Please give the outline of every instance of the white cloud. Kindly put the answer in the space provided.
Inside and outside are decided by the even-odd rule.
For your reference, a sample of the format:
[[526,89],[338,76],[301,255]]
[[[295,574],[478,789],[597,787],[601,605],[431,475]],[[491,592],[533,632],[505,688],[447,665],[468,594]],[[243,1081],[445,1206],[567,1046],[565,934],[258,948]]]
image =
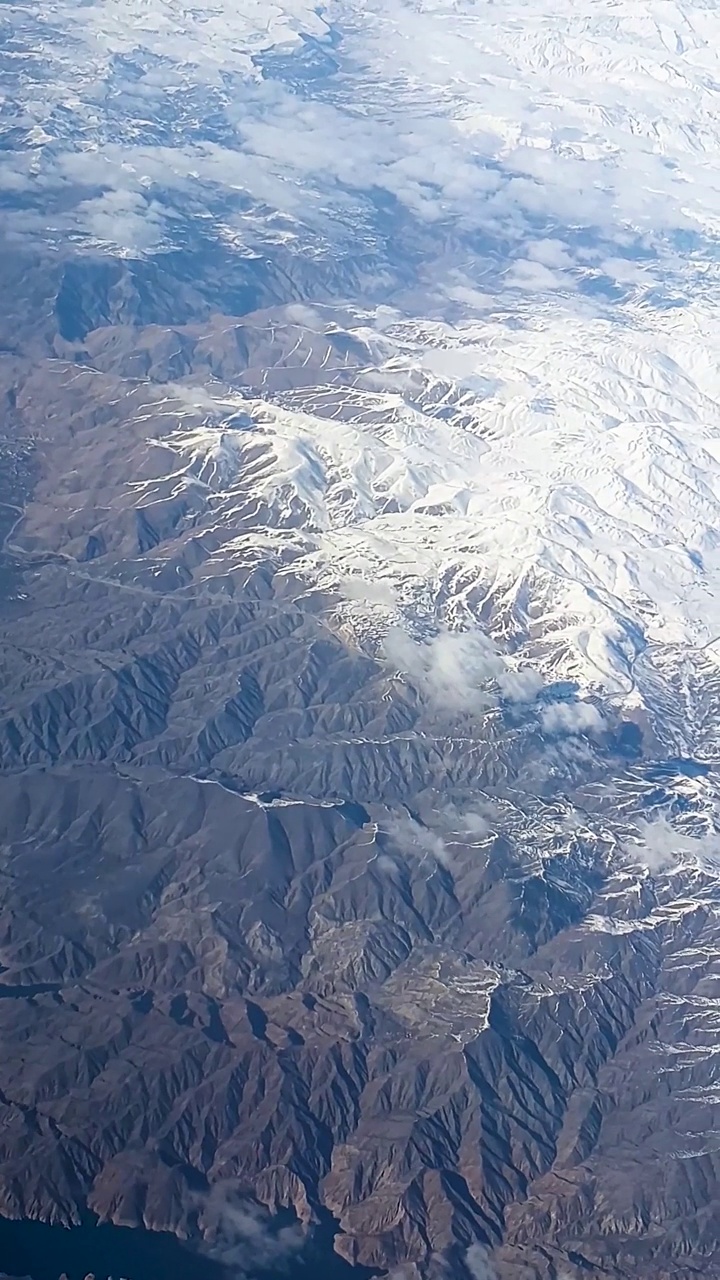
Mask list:
[[394,877],[398,876],[400,869],[398,862],[388,854],[383,853],[377,855],[374,860],[374,864],[382,873]]
[[340,584],[340,590],[347,599],[361,601],[391,608],[396,604],[396,594],[391,584],[381,581],[370,581],[358,574],[350,577],[344,578]]
[[553,270],[565,270],[573,266],[573,260],[565,245],[557,239],[538,239],[529,249],[528,256],[531,260],[540,263]]
[[644,822],[639,825],[637,838],[632,840],[630,848],[631,856],[653,873],[668,869],[677,862],[682,842],[682,838],[669,821],[663,817],[651,822]]
[[213,1186],[202,1209],[203,1226],[206,1231],[211,1255],[232,1273],[234,1280],[242,1280],[261,1269],[280,1269],[301,1251],[303,1244],[303,1235],[299,1224],[276,1228],[269,1214],[259,1206],[241,1198],[232,1184],[218,1183]]
[[550,269],[541,263],[528,259],[518,258],[513,264],[507,276],[509,283],[519,288],[535,291],[546,291],[572,287],[572,280],[566,279],[558,272]]
[[491,639],[480,630],[452,631],[444,628],[426,641],[414,641],[401,626],[390,627],[385,637],[383,650],[386,661],[407,675],[425,701],[438,711],[465,712],[478,715],[497,703],[496,689],[509,701],[518,703],[534,701],[543,685],[542,677],[532,667],[512,668]]
[[714,832],[703,835],[691,835],[677,828],[667,817],[662,816],[650,821],[641,821],[637,828],[637,835],[628,840],[627,851],[632,861],[639,863],[650,871],[656,873],[668,870],[687,859],[709,870],[716,872],[720,869],[720,834]]
[[489,1252],[485,1246],[475,1243],[468,1248],[465,1257],[466,1268],[473,1280],[496,1280],[496,1273],[489,1260]]
[[[48,75],[42,93],[31,91],[19,64],[15,83],[29,126],[49,143],[34,147],[34,181],[51,186],[73,162],[114,151],[130,163],[140,147],[146,156],[134,175],[104,170],[109,191],[171,172],[189,196],[194,182],[247,194],[319,227],[344,208],[357,231],[359,209],[369,218],[368,193],[383,190],[423,223],[441,222],[456,235],[483,233],[502,246],[513,245],[515,262],[504,283],[539,293],[571,287],[573,272],[587,265],[588,245],[576,233],[593,229],[603,245],[594,251],[598,264],[615,262],[615,279],[643,284],[623,262],[638,236],[662,256],[655,277],[662,279],[669,262],[684,270],[683,256],[672,242],[677,231],[705,236],[720,229],[720,179],[712,162],[720,147],[714,83],[705,62],[720,45],[719,12],[672,0],[659,23],[637,23],[633,0],[619,0],[611,15],[599,15],[594,0],[581,0],[559,19],[546,3],[529,12],[519,0],[480,8],[469,0],[434,0],[410,7],[396,0],[366,12],[354,6],[322,13],[308,0],[284,0],[269,8],[259,0],[205,0],[197,6],[160,0],[101,0],[89,8],[75,0],[59,0],[49,11],[37,1],[4,16],[4,27],[21,27],[28,48],[41,49]],[[263,80],[255,60],[301,48],[303,34],[327,42],[331,20],[342,38],[333,55],[343,67],[331,94],[296,93],[270,72]],[[151,251],[132,218],[115,222],[117,239],[136,251]],[[96,212],[81,198],[74,212],[78,223],[91,233]],[[203,130],[203,110],[224,123],[222,141]],[[68,112],[77,122],[75,138],[67,127]],[[129,73],[119,56],[136,64]]]
[[[672,3],[664,9],[662,24],[638,23],[633,0],[625,0],[604,17],[591,0],[583,0],[554,21],[543,3],[532,10],[512,3],[479,9],[468,0],[457,0],[448,23],[446,6],[439,1],[411,8],[391,4],[383,7],[363,37],[359,55],[381,80],[392,64],[393,82],[423,86],[425,102],[434,101],[439,112],[452,121],[463,139],[476,144],[476,154],[499,168],[501,197],[477,215],[503,216],[510,205],[518,216],[550,217],[565,225],[595,226],[612,238],[625,231],[703,227],[710,208],[716,219],[720,208],[720,183],[714,174],[704,183],[698,169],[718,148],[718,129],[711,84],[692,55],[718,39],[718,12],[701,12],[693,5]],[[688,163],[687,125],[699,109],[703,122]],[[675,47],[664,37],[675,30]]]
[[535,700],[543,687],[543,680],[539,671],[529,667],[515,669],[508,667],[495,677],[501,692],[508,701],[518,703],[531,702]]
[[602,731],[605,725],[602,714],[593,703],[581,701],[573,702],[554,702],[544,707],[540,714],[540,720],[543,731],[548,734],[591,734]]
[[322,331],[325,323],[319,312],[315,309],[306,305],[300,304],[291,304],[285,308],[285,315],[288,321],[301,327],[311,330]]
[[387,661],[409,676],[424,699],[437,710],[481,712],[493,704],[494,699],[487,686],[489,680],[504,673],[504,662],[489,639],[480,632],[452,632],[445,630],[426,642],[415,642],[402,628],[396,627],[388,631],[383,646]]
[[493,826],[493,819],[496,815],[494,807],[488,803],[475,805],[472,809],[466,808],[460,809],[454,805],[446,805],[439,811],[439,815],[448,825],[451,829],[472,839],[482,839],[491,833]]
[[108,190],[98,197],[83,201],[78,205],[77,213],[88,235],[94,239],[111,246],[117,245],[137,254],[147,253],[161,246],[166,236],[166,213],[157,202],[146,199],[141,193],[122,190]]
[[392,815],[384,824],[385,832],[401,852],[406,856],[417,858],[422,861],[429,858],[443,866],[448,866],[450,861],[448,848],[444,840],[436,833],[419,823],[408,814]]

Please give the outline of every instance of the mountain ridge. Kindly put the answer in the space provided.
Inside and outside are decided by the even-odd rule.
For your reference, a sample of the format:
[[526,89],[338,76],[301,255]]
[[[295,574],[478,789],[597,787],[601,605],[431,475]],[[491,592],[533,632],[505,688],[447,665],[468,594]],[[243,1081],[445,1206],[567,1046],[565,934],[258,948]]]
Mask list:
[[717,275],[717,0],[619,0],[610,8],[434,0],[268,4],[33,1],[1,6],[0,437],[0,1266],[44,1280],[88,1266],[145,1280],[205,1265],[226,1280],[388,1275],[396,1280],[673,1280],[719,1276],[715,1067],[718,983],[718,472]]

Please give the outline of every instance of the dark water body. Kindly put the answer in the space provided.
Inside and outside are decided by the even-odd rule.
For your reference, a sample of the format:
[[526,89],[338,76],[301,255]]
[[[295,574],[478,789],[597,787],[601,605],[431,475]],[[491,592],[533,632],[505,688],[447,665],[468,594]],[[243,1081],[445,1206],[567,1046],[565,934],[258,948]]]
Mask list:
[[66,1228],[28,1221],[14,1221],[0,1218],[0,1270],[12,1276],[30,1277],[34,1280],[57,1280],[63,1272],[72,1280],[82,1280],[89,1273],[93,1273],[97,1280],[125,1277],[129,1280],[226,1280],[227,1272],[215,1263],[192,1252],[172,1235],[105,1225],[97,1225]]
[[[71,1280],[82,1280],[91,1272],[97,1280],[210,1280],[239,1280],[237,1269],[224,1267],[180,1241],[171,1234],[93,1223],[71,1228],[0,1218],[0,1271],[14,1277],[29,1277],[33,1280],[58,1280],[63,1272]],[[375,1274],[364,1268],[352,1268],[331,1252],[331,1240],[323,1233],[301,1258],[282,1270],[258,1272],[246,1280],[368,1280]]]

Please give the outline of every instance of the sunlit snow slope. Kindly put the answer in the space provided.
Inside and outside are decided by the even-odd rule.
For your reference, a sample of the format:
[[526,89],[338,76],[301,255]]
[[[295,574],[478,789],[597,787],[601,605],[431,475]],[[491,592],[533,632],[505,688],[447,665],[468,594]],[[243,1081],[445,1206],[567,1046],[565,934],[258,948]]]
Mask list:
[[[260,267],[291,254],[290,296],[324,305],[267,323],[298,331],[284,346],[283,377],[244,389],[251,425],[240,439],[222,429],[229,389],[216,389],[205,433],[180,427],[167,442],[179,470],[191,464],[228,501],[215,507],[225,555],[245,555],[247,539],[233,542],[233,514],[251,493],[273,510],[271,542],[293,542],[292,572],[348,594],[347,623],[364,643],[394,621],[483,627],[509,651],[537,662],[547,678],[571,678],[651,713],[668,747],[712,753],[714,736],[697,737],[697,703],[713,698],[719,653],[720,339],[717,234],[720,227],[720,9],[714,0],[618,0],[614,3],[402,2],[255,5],[146,3],[82,5],[62,0],[46,8],[3,6],[12,33],[15,115],[4,181],[14,200],[3,215],[6,235],[45,242],[72,235],[85,249],[160,258],[201,234]],[[334,361],[315,360],[325,338]],[[347,342],[346,369],[334,357]]]
[[[385,337],[396,342],[399,354],[377,369],[353,373],[351,392],[312,387],[278,397],[294,407],[269,412],[265,403],[254,406],[258,433],[265,441],[268,461],[254,483],[288,517],[299,498],[315,548],[300,561],[305,570],[328,586],[354,576],[388,586],[399,604],[453,624],[482,623],[512,648],[541,656],[558,675],[575,677],[625,696],[633,691],[635,659],[669,646],[711,654],[720,629],[720,607],[716,600],[720,501],[718,379],[706,333],[712,313],[668,311],[619,335],[609,319],[545,305],[538,314],[524,307],[522,327],[506,328],[493,316],[419,335],[411,322],[398,323]],[[217,431],[210,429],[205,448],[217,450]],[[233,468],[227,458],[226,485]]]

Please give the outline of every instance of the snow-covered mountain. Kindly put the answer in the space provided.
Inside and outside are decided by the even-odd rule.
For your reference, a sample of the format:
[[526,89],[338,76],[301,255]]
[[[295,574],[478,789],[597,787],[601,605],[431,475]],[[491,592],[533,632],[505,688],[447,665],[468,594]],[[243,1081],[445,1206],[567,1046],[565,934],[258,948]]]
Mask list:
[[34,1218],[62,1233],[91,1219],[203,1238],[246,1276],[298,1258],[308,1239],[333,1278],[393,1272],[393,1280],[601,1280],[720,1277],[716,1067],[720,845],[720,179],[720,0],[327,0],[97,0],[0,4],[0,672],[0,1152],[0,1260],[46,1280],[47,1255],[23,1252]]
[[[248,319],[234,340],[252,349],[238,386],[205,389],[190,419],[155,439],[147,479],[128,487],[127,505],[145,509],[179,491],[194,495],[184,519],[188,532],[210,531],[225,565],[247,556],[247,512],[263,510],[264,547],[307,583],[347,599],[335,606],[333,620],[375,653],[386,627],[474,629],[490,636],[514,664],[533,665],[547,681],[572,680],[630,712],[644,712],[668,750],[711,758],[716,752],[717,640],[720,635],[720,382],[713,361],[711,309],[668,310],[624,327],[568,298],[519,308],[511,324],[493,308],[469,321],[426,323],[378,310],[340,319],[328,307],[298,316],[295,307]],[[93,365],[106,370],[132,368],[132,340],[106,339],[101,329],[86,349]],[[174,343],[185,349],[184,384],[192,386],[203,356],[195,335],[175,331]],[[216,570],[216,557],[192,569],[196,581]],[[155,555],[176,555],[174,541]]]
[[[369,578],[372,609],[363,636],[404,613],[454,627],[481,626],[513,653],[538,663],[549,678],[573,680],[651,714],[661,742],[712,755],[715,737],[695,727],[688,681],[714,689],[718,624],[718,297],[716,235],[720,222],[720,188],[712,175],[720,138],[716,106],[718,12],[713,4],[572,4],[560,13],[518,3],[291,6],[141,4],[135,12],[106,1],[90,10],[65,0],[47,9],[7,6],[6,231],[24,241],[62,242],[173,264],[182,249],[198,285],[211,248],[252,265],[257,301],[264,302],[263,261],[288,260],[287,279],[270,285],[270,298],[326,302],[281,317],[282,375],[251,377],[250,436],[224,431],[222,403],[213,409],[205,438],[181,423],[166,444],[179,461],[207,453],[200,477],[220,497],[227,544],[238,487],[269,505],[276,528],[302,521],[307,538],[293,569],[327,588],[351,581],[354,617]],[[222,280],[211,300],[222,309]]]

